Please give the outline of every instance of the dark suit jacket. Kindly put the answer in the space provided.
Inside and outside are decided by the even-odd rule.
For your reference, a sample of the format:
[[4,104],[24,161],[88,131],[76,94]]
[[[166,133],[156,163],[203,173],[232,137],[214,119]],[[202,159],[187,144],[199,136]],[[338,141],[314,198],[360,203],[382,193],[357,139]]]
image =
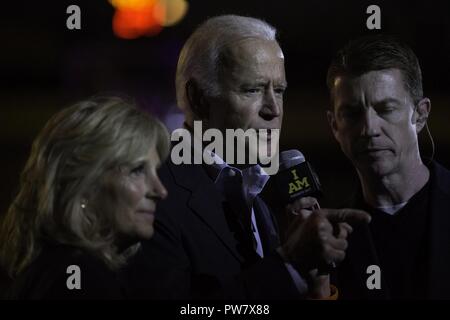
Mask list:
[[[427,291],[425,296],[431,299],[450,299],[450,171],[433,161],[429,167],[430,171],[429,222],[428,239],[427,284]],[[384,289],[388,287],[383,284],[383,277],[381,277],[381,290],[369,290],[366,286],[366,281],[369,276],[366,272],[367,265],[380,265],[368,226],[354,227],[354,232],[350,235],[346,258],[340,266],[338,272],[338,280],[341,297],[349,299],[384,299],[389,298],[389,293]]]
[[154,236],[151,240],[142,242],[142,250],[133,258],[123,274],[130,286],[128,294],[132,297],[166,299],[199,298],[203,299],[248,298],[298,298],[299,294],[282,260],[274,250],[278,245],[278,237],[272,214],[264,202],[258,196],[254,204],[255,213],[265,255],[263,259],[255,254],[249,258],[242,252],[227,218],[228,214],[224,208],[222,198],[213,182],[202,165],[175,165],[169,161],[161,168],[160,176],[169,193],[168,198],[157,205]]

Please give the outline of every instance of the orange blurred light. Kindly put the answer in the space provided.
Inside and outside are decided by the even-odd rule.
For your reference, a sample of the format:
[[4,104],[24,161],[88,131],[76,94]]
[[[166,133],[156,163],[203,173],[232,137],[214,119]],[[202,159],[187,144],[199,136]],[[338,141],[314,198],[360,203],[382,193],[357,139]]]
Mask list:
[[186,15],[188,8],[188,3],[184,0],[161,0],[159,1],[164,2],[166,10],[166,13],[164,21],[162,24],[165,27],[172,26],[176,24]]
[[149,7],[155,4],[155,2],[159,2],[159,0],[109,0],[112,6],[113,6],[118,9],[140,9],[144,8]]
[[187,11],[188,7],[188,3],[184,0],[108,0],[116,9],[113,19],[113,31],[116,36],[127,39],[133,39],[142,36],[150,36],[158,34],[164,26],[171,26],[176,24],[183,18]]
[[144,10],[124,9],[120,9],[115,12],[113,19],[113,27],[114,33],[118,36],[122,38],[129,39],[133,39],[145,35],[149,36],[158,34],[161,31],[162,27],[154,17],[153,10]]
[[166,13],[166,6],[161,1],[157,1],[154,6],[153,9],[153,15],[158,24],[160,24],[162,27],[164,24]]

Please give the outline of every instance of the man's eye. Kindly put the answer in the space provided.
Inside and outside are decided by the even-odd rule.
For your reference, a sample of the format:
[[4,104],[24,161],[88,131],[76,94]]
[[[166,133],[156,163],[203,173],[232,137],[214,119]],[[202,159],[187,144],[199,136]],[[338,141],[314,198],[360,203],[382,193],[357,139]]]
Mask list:
[[391,113],[396,109],[392,108],[382,108],[378,110],[378,113],[381,114],[389,114]]
[[275,91],[275,94],[279,95],[283,95],[286,89],[284,88],[277,88],[273,91]]
[[253,94],[258,93],[262,90],[259,88],[248,88],[244,89],[244,92],[246,93]]

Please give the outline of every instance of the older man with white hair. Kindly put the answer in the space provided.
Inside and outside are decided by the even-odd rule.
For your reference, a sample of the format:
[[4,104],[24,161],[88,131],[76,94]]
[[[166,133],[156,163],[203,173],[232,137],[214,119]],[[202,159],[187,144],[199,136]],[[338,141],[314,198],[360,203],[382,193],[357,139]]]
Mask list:
[[[368,216],[363,212],[348,210],[335,210],[319,209],[312,212],[304,209],[318,204],[314,198],[304,198],[289,206],[289,210],[302,213],[287,235],[285,243],[280,242],[277,224],[273,213],[259,195],[269,178],[260,165],[247,163],[237,165],[223,161],[211,164],[175,164],[170,160],[161,168],[161,178],[170,196],[161,203],[156,214],[154,240],[144,242],[141,251],[126,274],[131,285],[131,295],[136,297],[169,298],[211,298],[220,299],[261,298],[270,299],[310,297],[315,298],[329,298],[332,294],[327,276],[316,274],[319,266],[343,260],[347,246],[346,237],[349,230],[348,220],[367,220]],[[214,128],[225,134],[227,129],[280,130],[283,116],[283,95],[287,86],[284,67],[284,55],[276,39],[276,29],[259,19],[230,15],[209,18],[188,39],[180,54],[176,77],[177,103],[185,115],[184,127],[193,132],[194,121],[201,121],[205,129]],[[334,234],[331,221],[341,228],[339,234]],[[229,159],[223,154],[213,154],[216,160]],[[243,151],[248,153],[251,146],[246,144]]]

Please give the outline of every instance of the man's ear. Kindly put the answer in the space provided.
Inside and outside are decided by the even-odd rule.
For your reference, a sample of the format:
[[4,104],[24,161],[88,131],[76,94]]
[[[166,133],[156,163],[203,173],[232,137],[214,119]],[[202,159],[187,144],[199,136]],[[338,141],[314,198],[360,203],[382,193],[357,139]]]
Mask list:
[[430,99],[426,98],[422,98],[416,106],[413,117],[413,121],[416,125],[416,131],[417,135],[425,126],[431,109],[431,103]]
[[328,110],[327,112],[327,116],[328,122],[332,130],[334,136],[337,141],[339,141],[338,137],[338,133],[335,116],[333,111],[332,110]]
[[189,104],[192,111],[195,117],[201,120],[205,120],[209,118],[209,106],[206,98],[203,91],[195,80],[191,79],[186,84],[186,93]]

